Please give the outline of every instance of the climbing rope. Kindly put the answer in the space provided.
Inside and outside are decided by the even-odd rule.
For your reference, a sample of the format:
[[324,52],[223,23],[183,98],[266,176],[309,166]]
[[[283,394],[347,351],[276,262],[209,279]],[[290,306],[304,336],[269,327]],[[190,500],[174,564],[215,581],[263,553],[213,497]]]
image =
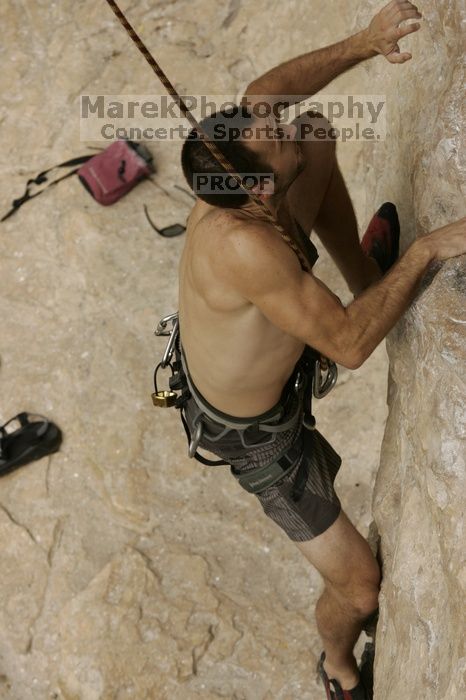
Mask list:
[[105,0],[108,4],[137,47],[143,55],[170,95],[174,98],[182,114],[197,131],[212,154],[222,166],[236,181],[239,185],[262,211],[268,221],[279,231],[282,238],[296,254],[304,271],[310,272],[310,266],[302,251],[289,235],[278,222],[267,206],[261,201],[259,197],[244,186],[240,177],[235,171],[235,169],[199,124],[175,89],[162,69],[158,64],[114,0]]

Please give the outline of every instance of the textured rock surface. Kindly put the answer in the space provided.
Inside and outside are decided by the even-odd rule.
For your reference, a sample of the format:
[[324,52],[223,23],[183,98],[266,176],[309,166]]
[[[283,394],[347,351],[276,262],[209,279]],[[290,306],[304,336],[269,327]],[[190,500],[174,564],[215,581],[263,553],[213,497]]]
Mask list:
[[[0,479],[0,699],[5,700],[172,700],[230,698],[253,700],[319,700],[324,694],[313,673],[320,650],[313,610],[322,586],[319,575],[225,470],[211,471],[187,458],[185,436],[174,412],[155,412],[150,401],[152,370],[164,344],[151,335],[159,317],[176,309],[178,261],[184,240],[158,238],[144,220],[143,202],[161,226],[185,220],[191,201],[172,186],[182,183],[178,144],[159,143],[152,147],[168,196],[147,182],[110,209],[97,206],[76,181],[66,181],[26,206],[0,228],[1,422],[23,409],[46,413],[62,427],[66,438],[61,452]],[[82,93],[159,93],[160,87],[103,2],[38,2],[2,3],[1,144],[2,210],[23,191],[24,181],[46,167],[88,150],[79,140],[77,98]],[[237,94],[254,76],[281,61],[349,34],[358,3],[300,2],[155,2],[121,3],[180,89]],[[337,390],[317,407],[317,421],[345,459],[336,485],[346,511],[364,535],[371,520],[370,501],[385,417],[386,357],[382,345],[360,372],[342,372]],[[363,227],[366,219],[364,148],[349,143],[338,150]],[[349,295],[324,252],[316,272],[346,301]],[[358,68],[329,88],[329,92],[362,92],[366,73]],[[367,213],[389,193],[381,190],[367,204]]]
[[[465,455],[466,265],[464,256],[435,267],[426,276],[415,303],[392,332],[387,343],[390,362],[389,397],[389,417],[382,449],[382,459],[375,486],[373,509],[381,540],[384,579],[380,601],[381,612],[377,631],[376,700],[394,700],[401,697],[434,700],[454,700],[466,697],[464,615],[466,577],[464,516],[465,504]],[[402,213],[404,249],[416,237],[465,215],[464,106],[464,37],[460,29],[466,18],[464,2],[423,2],[424,29],[412,39],[414,60],[400,72],[393,72],[382,61],[368,64],[369,81],[385,85],[389,118],[386,144],[375,150],[368,166],[368,181],[375,184],[368,192],[369,199],[389,198],[398,203]],[[367,14],[377,4],[371,1]]]

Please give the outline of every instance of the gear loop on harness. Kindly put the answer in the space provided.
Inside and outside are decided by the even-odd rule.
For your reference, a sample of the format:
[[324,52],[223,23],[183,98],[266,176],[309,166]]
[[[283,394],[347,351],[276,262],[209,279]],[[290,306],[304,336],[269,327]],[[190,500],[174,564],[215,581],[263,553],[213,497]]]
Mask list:
[[202,437],[203,431],[202,414],[200,413],[196,418],[194,422],[195,428],[192,435],[189,446],[188,450],[188,454],[190,458],[194,457]]

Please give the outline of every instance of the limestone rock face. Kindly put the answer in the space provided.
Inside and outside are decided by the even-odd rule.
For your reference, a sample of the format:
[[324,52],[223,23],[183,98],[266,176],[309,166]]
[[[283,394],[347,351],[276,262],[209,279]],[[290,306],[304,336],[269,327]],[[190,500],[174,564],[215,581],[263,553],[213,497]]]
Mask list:
[[[416,300],[388,338],[387,346],[390,362],[389,413],[373,500],[374,517],[381,537],[383,579],[376,642],[375,699],[394,700],[402,697],[431,700],[452,700],[466,697],[464,616],[466,575],[464,552],[465,458],[466,263],[464,256],[433,267],[425,277]],[[464,38],[460,23],[466,19],[464,2],[425,2],[419,6],[424,15],[424,28],[409,40],[414,59],[396,72],[383,60],[367,64],[370,84],[384,86],[387,98],[388,118],[387,141],[374,149],[368,163],[368,201],[393,200],[401,211],[403,251],[418,236],[465,216],[465,195],[464,128]],[[368,13],[377,5],[371,1]]]

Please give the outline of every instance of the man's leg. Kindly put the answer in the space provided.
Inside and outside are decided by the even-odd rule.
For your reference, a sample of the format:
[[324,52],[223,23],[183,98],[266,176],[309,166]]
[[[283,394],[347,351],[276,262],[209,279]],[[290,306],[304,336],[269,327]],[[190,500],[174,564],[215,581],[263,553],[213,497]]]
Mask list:
[[[305,135],[303,128],[310,124],[316,128],[323,123],[328,124],[327,120],[322,115],[315,113],[307,113],[291,122],[298,127],[296,137],[306,159],[306,166],[289,188],[286,195],[287,203],[291,214],[299,223],[307,234],[310,235],[327,194],[336,163],[336,146],[335,141],[329,140],[322,141],[318,140],[300,140],[300,134]],[[357,228],[355,217],[353,212],[349,225]]]
[[[353,206],[336,158],[336,143],[331,140],[303,140],[300,144],[306,159],[306,167],[289,188],[286,198],[291,215],[295,217],[308,234],[314,229],[329,253],[335,261],[351,288],[357,290],[362,280],[376,281],[381,275],[377,263],[365,255],[360,245],[357,222]],[[303,125],[311,124],[316,128],[326,128],[327,134],[330,127],[329,122],[320,115],[306,113],[293,122],[298,128],[297,139]]]
[[344,689],[351,689],[358,684],[359,674],[353,650],[362,630],[364,621],[378,608],[378,598],[381,575],[379,566],[367,543],[342,510],[337,519],[325,532],[309,541],[295,543],[302,553],[323,577],[325,585],[324,590],[316,605],[316,621],[326,655],[323,667],[330,678],[336,678]]
[[[326,654],[324,668],[330,678],[336,678],[344,689],[350,689],[358,684],[359,674],[353,649],[360,635],[365,620],[377,609],[381,574],[379,566],[366,541],[349,520],[342,510],[336,521],[324,533],[306,542],[295,542],[298,548],[323,577],[325,586],[316,606],[316,621]],[[302,141],[301,145],[307,159],[307,166],[288,190],[287,199],[291,215],[296,218],[308,234],[314,228],[330,253],[336,253],[342,237],[357,242],[353,255],[361,262],[367,261],[359,245],[358,226],[350,197],[336,160],[335,141]],[[322,116],[303,115],[300,121],[313,121],[316,128],[322,125]],[[355,260],[350,260],[350,264],[357,268]],[[374,275],[380,276],[377,269]]]

